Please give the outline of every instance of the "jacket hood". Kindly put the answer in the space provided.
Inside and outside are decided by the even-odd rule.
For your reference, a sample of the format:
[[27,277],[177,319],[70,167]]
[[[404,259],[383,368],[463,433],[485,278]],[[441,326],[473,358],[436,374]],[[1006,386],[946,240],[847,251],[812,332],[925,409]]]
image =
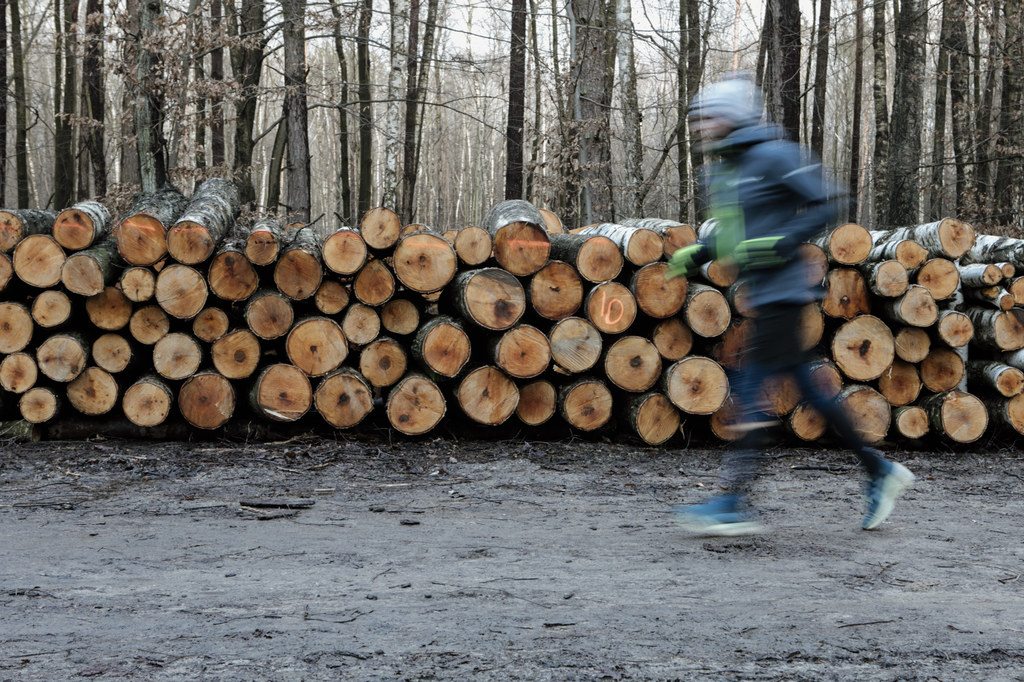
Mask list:
[[742,127],[734,130],[722,139],[708,145],[708,151],[726,156],[742,152],[746,148],[755,144],[785,138],[783,128],[775,124],[757,124]]

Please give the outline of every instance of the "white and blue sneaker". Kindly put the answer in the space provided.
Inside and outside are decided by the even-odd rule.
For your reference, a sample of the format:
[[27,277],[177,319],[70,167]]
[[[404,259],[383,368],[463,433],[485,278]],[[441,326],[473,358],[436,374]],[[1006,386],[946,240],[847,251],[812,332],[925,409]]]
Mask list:
[[867,512],[862,523],[862,528],[868,531],[877,527],[892,513],[896,500],[902,493],[913,485],[916,479],[914,475],[905,467],[897,463],[884,460],[880,471],[868,481],[865,495],[868,507]]
[[689,506],[679,506],[672,509],[675,520],[684,528],[694,533],[712,536],[736,536],[760,533],[765,529],[753,513],[747,507],[745,496],[723,494],[714,497],[704,504]]

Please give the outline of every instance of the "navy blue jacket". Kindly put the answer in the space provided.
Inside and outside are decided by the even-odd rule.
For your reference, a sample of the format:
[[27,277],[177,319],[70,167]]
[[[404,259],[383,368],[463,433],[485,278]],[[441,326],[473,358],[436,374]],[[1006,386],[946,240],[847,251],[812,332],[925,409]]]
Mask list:
[[[706,169],[705,180],[709,187],[717,178],[732,183],[736,192],[736,200],[742,210],[746,239],[783,236],[779,246],[783,253],[792,253],[792,258],[777,268],[741,271],[741,276],[750,283],[751,305],[758,306],[777,304],[804,304],[823,297],[822,287],[807,285],[806,265],[799,256],[798,247],[834,223],[843,192],[825,173],[820,161],[799,145],[784,138],[781,129],[775,125],[758,125],[738,129],[708,148],[722,159]],[[714,253],[714,232],[709,239]],[[717,258],[726,254],[716,253]]]

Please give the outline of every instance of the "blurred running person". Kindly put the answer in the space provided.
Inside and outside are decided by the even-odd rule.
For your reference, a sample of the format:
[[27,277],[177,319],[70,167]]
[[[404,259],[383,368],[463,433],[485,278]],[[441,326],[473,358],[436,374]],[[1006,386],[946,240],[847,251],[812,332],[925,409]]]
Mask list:
[[750,289],[750,303],[755,309],[754,332],[732,391],[742,417],[738,426],[747,432],[723,459],[718,482],[723,491],[701,505],[676,507],[673,514],[684,527],[701,534],[731,536],[758,532],[763,529],[749,503],[750,490],[757,477],[768,441],[766,427],[775,424],[759,403],[759,390],[766,379],[777,374],[792,374],[806,400],[826,418],[845,444],[856,453],[867,474],[867,509],[861,527],[873,530],[891,514],[896,498],[916,480],[909,470],[866,445],[837,401],[823,394],[811,380],[808,355],[800,350],[799,332],[802,306],[822,297],[822,287],[807,286],[806,268],[797,247],[834,223],[843,193],[828,179],[819,161],[796,143],[785,139],[779,126],[761,123],[761,98],[757,88],[747,78],[737,77],[718,82],[701,90],[689,107],[690,127],[701,134],[704,152],[719,159],[703,169],[709,218],[716,224],[708,238],[674,252],[669,268],[672,276],[692,276],[710,259],[732,258]]

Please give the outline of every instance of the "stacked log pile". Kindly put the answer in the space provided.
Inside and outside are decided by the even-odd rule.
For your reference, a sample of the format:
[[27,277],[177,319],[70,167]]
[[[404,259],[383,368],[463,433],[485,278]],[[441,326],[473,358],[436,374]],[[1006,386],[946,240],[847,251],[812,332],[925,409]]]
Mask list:
[[[305,417],[344,430],[375,419],[406,435],[427,434],[447,418],[492,426],[515,420],[530,428],[558,419],[580,431],[626,427],[652,445],[705,425],[721,440],[739,437],[729,393],[729,373],[741,369],[753,314],[745,288],[728,262],[710,262],[697,277],[666,279],[667,257],[698,237],[691,226],[649,218],[564,230],[557,217],[524,201],[506,201],[491,209],[482,225],[443,231],[420,225],[405,225],[386,207],[368,211],[357,228],[281,225],[272,219],[239,224],[237,191],[229,181],[214,179],[203,183],[189,200],[173,189],[138,198],[128,214],[114,218],[99,202],[85,201],[61,212],[0,211],[0,381],[4,418],[45,425],[65,415],[124,419],[144,430],[181,420],[198,429],[219,429],[234,419],[292,423]],[[813,378],[842,401],[868,440],[938,434],[957,442],[973,442],[994,422],[1024,433],[1024,281],[1024,241],[975,235],[969,224],[951,220],[879,233],[849,223],[800,248],[815,281],[827,284],[825,300],[805,307],[802,344],[820,355]],[[821,416],[803,402],[792,380],[781,376],[764,387],[764,400],[797,438],[814,442],[826,431]]]

